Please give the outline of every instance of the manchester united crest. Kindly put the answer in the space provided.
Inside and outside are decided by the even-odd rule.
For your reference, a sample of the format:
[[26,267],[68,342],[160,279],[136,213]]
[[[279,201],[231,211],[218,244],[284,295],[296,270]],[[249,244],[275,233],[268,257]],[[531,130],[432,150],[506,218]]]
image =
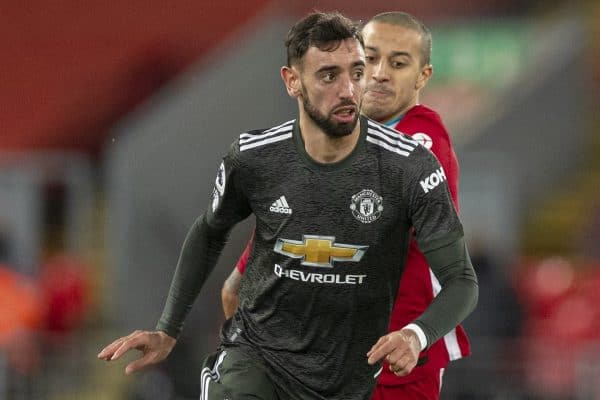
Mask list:
[[382,205],[383,198],[371,189],[364,189],[358,193],[353,195],[351,199],[350,209],[354,217],[359,221],[363,223],[371,223],[375,221],[380,217],[383,210],[383,203]]

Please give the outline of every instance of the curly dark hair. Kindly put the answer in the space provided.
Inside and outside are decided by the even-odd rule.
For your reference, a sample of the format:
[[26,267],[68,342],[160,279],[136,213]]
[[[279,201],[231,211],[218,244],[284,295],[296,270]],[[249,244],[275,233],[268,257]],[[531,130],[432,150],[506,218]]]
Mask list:
[[287,49],[287,62],[288,66],[298,63],[312,45],[323,51],[335,51],[344,39],[355,38],[364,47],[360,25],[349,19],[338,12],[327,13],[321,12],[313,12],[293,25],[289,31],[286,38],[285,45]]

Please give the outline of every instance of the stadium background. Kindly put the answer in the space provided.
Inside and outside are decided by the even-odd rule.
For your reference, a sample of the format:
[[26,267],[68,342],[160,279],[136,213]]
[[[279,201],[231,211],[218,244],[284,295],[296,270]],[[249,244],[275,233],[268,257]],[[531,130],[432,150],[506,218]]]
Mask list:
[[474,356],[451,365],[444,379],[443,399],[600,399],[600,290],[600,124],[598,117],[600,78],[600,3],[555,1],[479,1],[361,2],[327,0],[317,3],[256,0],[221,2],[196,1],[60,2],[31,1],[0,5],[0,393],[0,399],[195,399],[201,356],[215,347],[221,316],[218,289],[243,248],[252,220],[236,229],[219,264],[196,303],[174,355],[166,364],[134,377],[123,376],[124,361],[110,366],[97,360],[95,355],[106,342],[135,328],[151,329],[160,313],[182,240],[194,217],[206,207],[220,157],[237,133],[286,120],[296,107],[283,90],[278,71],[284,60],[283,35],[295,19],[312,9],[335,10],[362,21],[379,12],[395,9],[411,12],[432,27],[434,76],[421,100],[439,111],[451,131],[461,165],[461,208],[481,287],[479,308],[466,322],[473,341]]

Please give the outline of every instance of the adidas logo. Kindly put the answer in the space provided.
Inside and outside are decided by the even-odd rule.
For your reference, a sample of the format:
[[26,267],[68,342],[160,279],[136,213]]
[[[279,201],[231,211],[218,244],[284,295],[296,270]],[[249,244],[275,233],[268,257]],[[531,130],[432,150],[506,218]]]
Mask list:
[[272,212],[284,214],[292,214],[292,210],[289,206],[285,197],[286,196],[282,196],[272,204],[269,209]]

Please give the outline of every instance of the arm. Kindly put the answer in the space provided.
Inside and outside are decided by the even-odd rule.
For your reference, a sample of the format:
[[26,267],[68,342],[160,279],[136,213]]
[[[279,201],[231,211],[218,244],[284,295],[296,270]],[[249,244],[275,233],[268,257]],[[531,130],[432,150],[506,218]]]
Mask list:
[[207,223],[205,216],[200,216],[192,226],[184,242],[176,270],[174,274],[164,310],[155,331],[135,331],[129,335],[118,339],[106,347],[98,354],[98,358],[109,361],[118,359],[133,348],[142,351],[142,357],[128,364],[125,370],[128,374],[165,359],[170,353],[174,346],[185,319],[204,282],[212,270],[225,243],[228,231],[216,230]]
[[231,318],[234,314],[239,304],[239,289],[241,281],[243,275],[239,272],[237,268],[234,268],[229,276],[225,281],[221,290],[221,296],[224,314],[226,319]]
[[462,227],[451,202],[448,188],[446,184],[418,186],[434,171],[439,171],[439,164],[430,157],[421,169],[416,171],[411,190],[407,195],[411,198],[410,212],[419,245],[426,257],[431,268],[440,282],[442,290],[422,315],[402,330],[390,333],[379,340],[368,354],[369,362],[373,363],[384,357],[390,365],[390,369],[398,375],[407,375],[416,364],[419,352],[433,343],[461,322],[475,307],[478,295],[477,279],[463,238]]
[[425,255],[434,273],[440,282],[442,289],[422,315],[413,322],[422,328],[426,337],[426,347],[436,341],[466,318],[474,309],[477,303],[478,295],[478,284],[476,274],[470,259],[464,238],[461,237],[454,242],[442,247],[425,251]]
[[171,285],[162,315],[156,327],[157,330],[165,332],[172,337],[177,338],[183,327],[183,323],[203,285],[214,267],[227,239],[228,231],[219,230],[211,227],[206,220],[204,215],[197,220],[189,231],[183,246],[180,257]]
[[382,337],[367,354],[369,363],[372,364],[385,357],[392,371],[399,376],[408,375],[417,364],[419,353],[437,340],[461,322],[476,306],[478,294],[478,286],[475,272],[471,263],[463,237],[462,236],[453,242],[445,246],[425,252],[430,266],[440,282],[442,289],[422,315],[406,327],[398,331],[392,332]]
[[[434,156],[423,149],[420,156],[411,166],[412,170],[408,177],[410,184],[408,196],[409,200],[409,216],[415,229],[415,236],[418,244],[427,259],[429,265],[443,288],[422,315],[413,322],[423,333],[422,348],[428,347],[461,322],[476,306],[478,294],[478,287],[476,275],[472,265],[464,239],[463,229],[456,210],[452,203],[451,193],[447,184],[447,179]],[[451,177],[456,185],[456,176]]]
[[184,321],[203,284],[216,264],[218,258],[226,242],[230,229],[238,222],[250,214],[250,208],[243,193],[236,182],[236,167],[235,152],[237,147],[233,146],[232,151],[224,160],[218,173],[211,203],[206,213],[195,221],[185,239],[175,273],[173,277],[164,310],[155,331],[136,331],[129,335],[118,339],[106,347],[98,354],[99,358],[108,361],[117,359],[133,348],[142,351],[143,355],[126,366],[126,373],[130,373],[163,360],[169,355],[183,326]]
[[254,231],[238,261],[234,269],[224,283],[221,292],[221,296],[224,314],[227,319],[231,318],[235,312],[239,304],[239,290],[242,277],[245,271],[246,265],[247,265],[254,238]]

